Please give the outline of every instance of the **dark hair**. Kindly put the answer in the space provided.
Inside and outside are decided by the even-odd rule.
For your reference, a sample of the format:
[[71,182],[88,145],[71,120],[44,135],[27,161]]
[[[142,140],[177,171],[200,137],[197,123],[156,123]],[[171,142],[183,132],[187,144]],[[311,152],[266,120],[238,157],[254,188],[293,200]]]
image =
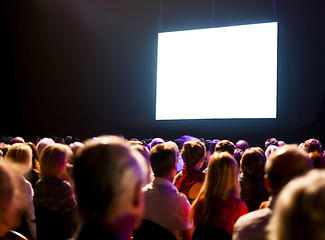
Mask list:
[[236,147],[231,141],[227,140],[223,140],[219,142],[218,142],[216,146],[215,147],[215,151],[220,152],[227,152],[231,154],[232,155],[233,155]]
[[247,174],[253,176],[259,177],[264,174],[265,168],[266,157],[263,150],[259,147],[254,147],[247,149],[244,153],[241,160],[241,168],[244,174]]
[[175,148],[170,145],[165,143],[161,143],[154,146],[150,152],[149,158],[150,160],[151,166],[155,176],[158,177],[164,177],[168,175],[175,166],[176,161],[177,161]]
[[182,149],[181,154],[185,164],[187,167],[192,168],[196,165],[203,156],[204,159],[206,152],[205,144],[200,141],[201,140],[197,140],[195,141],[185,142]]

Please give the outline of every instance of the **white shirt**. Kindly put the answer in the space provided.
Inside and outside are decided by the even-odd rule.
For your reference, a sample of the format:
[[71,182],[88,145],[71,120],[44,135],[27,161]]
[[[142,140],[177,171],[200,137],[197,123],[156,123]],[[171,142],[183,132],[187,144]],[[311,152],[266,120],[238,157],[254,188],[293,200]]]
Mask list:
[[143,188],[145,199],[145,210],[144,219],[152,221],[162,226],[167,229],[174,234],[177,238],[180,236],[180,232],[187,230],[193,227],[193,223],[191,218],[189,217],[189,213],[191,205],[184,194],[180,193],[172,182],[164,178],[156,177],[153,182],[152,182]]

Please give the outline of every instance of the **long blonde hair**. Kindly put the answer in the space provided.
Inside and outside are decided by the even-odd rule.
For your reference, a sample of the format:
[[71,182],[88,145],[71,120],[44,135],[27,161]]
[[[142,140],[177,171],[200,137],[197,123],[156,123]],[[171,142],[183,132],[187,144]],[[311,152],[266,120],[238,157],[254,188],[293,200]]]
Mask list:
[[227,152],[220,152],[222,153],[215,152],[212,156],[208,168],[207,175],[202,188],[200,192],[194,202],[193,202],[191,211],[192,217],[196,207],[201,200],[203,202],[203,206],[202,213],[197,222],[196,225],[207,225],[209,221],[215,213],[219,211],[221,204],[231,195],[239,199],[240,199],[240,185],[238,179],[238,168],[237,163],[233,156]]

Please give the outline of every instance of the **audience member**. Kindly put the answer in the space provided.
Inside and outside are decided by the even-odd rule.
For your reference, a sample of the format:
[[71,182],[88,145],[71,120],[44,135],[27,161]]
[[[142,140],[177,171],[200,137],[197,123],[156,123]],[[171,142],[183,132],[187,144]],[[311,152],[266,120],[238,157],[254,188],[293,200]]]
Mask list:
[[82,150],[78,152],[73,172],[78,203],[83,225],[73,239],[83,240],[90,239],[118,239],[123,240],[130,239],[132,229],[136,228],[141,224],[144,208],[144,201],[141,189],[146,181],[147,175],[147,165],[142,155],[137,151],[131,148],[131,144],[119,137],[115,136],[104,136],[91,140],[85,141],[85,146]]
[[[180,235],[183,239],[192,239],[193,227],[193,223],[189,216],[190,204],[184,194],[180,193],[172,182],[173,179],[176,174],[177,157],[178,153],[177,150],[172,142],[167,142],[165,143],[159,144],[153,147],[150,152],[150,161],[155,177],[152,183],[148,184],[143,190],[145,198],[145,210],[144,219],[155,223],[172,233],[175,237],[178,240]],[[159,236],[155,236],[153,232],[148,229],[144,229],[147,233],[148,237],[145,239],[159,239]],[[135,234],[133,239],[141,239]]]
[[151,166],[151,164],[149,158],[149,150],[147,148],[141,141],[137,140],[130,140],[131,146],[132,148],[137,150],[138,151],[139,151],[146,161],[148,169],[148,177],[146,182],[147,184],[151,182],[153,180],[154,176]]
[[210,144],[210,150],[211,154],[213,154],[215,150],[215,147],[218,143],[219,142],[221,141],[218,139],[213,139]]
[[271,154],[273,152],[278,149],[278,146],[273,145],[269,145],[266,149],[265,153],[266,157],[266,159],[269,159],[269,157]]
[[233,157],[234,157],[237,163],[238,167],[239,169],[240,167],[240,161],[242,157],[243,153],[244,154],[243,150],[242,150],[238,148],[237,147],[234,151]]
[[[196,230],[201,227],[204,229],[204,227],[210,226],[226,231],[230,239],[233,232],[233,227],[237,219],[242,215],[247,213],[247,206],[240,198],[240,185],[238,179],[239,172],[236,160],[234,159],[232,155],[227,152],[215,152],[212,156],[210,163],[209,163],[207,175],[202,189],[192,205],[192,211],[194,223]],[[212,236],[217,239],[218,239],[218,236]]]
[[[70,143],[69,146],[72,151],[74,156],[75,156],[77,151],[84,146],[84,144],[80,142],[72,142],[74,143]],[[73,165],[73,162],[72,163]]]
[[23,211],[22,212],[22,219],[21,226],[16,230],[29,238],[36,239],[36,229],[34,207],[33,202],[33,198],[34,192],[31,184],[23,175],[27,173],[31,169],[32,163],[32,152],[31,148],[27,145],[23,143],[14,143],[10,148],[7,153],[5,157],[5,162],[15,163],[18,166],[20,175],[19,180],[19,190],[23,196],[25,203],[24,208],[19,210]]
[[33,190],[35,187],[36,183],[39,179],[39,164],[37,151],[35,145],[31,142],[27,142],[26,144],[31,148],[32,152],[32,166],[30,170],[24,175],[27,180],[32,184]]
[[44,148],[51,144],[54,144],[55,143],[53,139],[51,138],[43,138],[37,143],[36,148],[38,156],[41,156],[41,154]]
[[238,140],[236,143],[236,148],[240,149],[244,152],[246,152],[244,151],[250,147],[248,142],[244,140]]
[[29,135],[26,139],[27,142],[32,142],[36,147],[38,143],[41,139],[38,135],[37,135]]
[[156,138],[152,139],[152,140],[149,144],[148,143],[146,147],[147,147],[149,151],[156,145],[162,143],[166,142],[163,140],[165,139],[159,138]]
[[265,149],[269,148],[267,147],[271,145],[278,146],[278,140],[275,138],[270,138],[266,140],[265,143]]
[[18,199],[22,196],[18,196],[20,192],[19,188],[16,184],[16,176],[13,176],[13,171],[9,165],[7,164],[0,163],[0,239],[7,240],[27,240],[27,238],[19,233],[12,230],[19,227],[21,217],[19,209],[23,208],[19,204],[22,202]]
[[77,206],[70,183],[64,180],[68,160],[72,154],[72,152],[67,145],[55,143],[49,145],[43,149],[40,159],[40,181],[36,182],[34,200],[37,229],[37,240],[47,240],[51,239],[56,240],[70,238],[75,231],[78,223],[77,214]]
[[266,157],[263,150],[258,147],[253,147],[248,149],[247,149],[243,155],[240,163],[242,171],[240,175],[239,180],[241,188],[241,198],[246,204],[249,212],[259,209],[260,204],[268,199],[269,193],[264,184],[263,181],[265,170]]
[[215,147],[215,152],[227,152],[231,154],[232,155],[233,155],[236,148],[235,144],[232,142],[228,140],[221,140],[223,141],[219,141]]
[[25,143],[25,140],[21,137],[18,136],[16,137],[11,140],[11,144],[20,143]]
[[312,152],[317,151],[321,154],[325,153],[324,152],[324,151],[321,144],[319,140],[312,138],[310,139],[309,139],[304,142],[303,149],[308,153]]
[[272,214],[274,205],[278,195],[283,187],[291,180],[296,177],[304,174],[312,168],[312,162],[306,153],[306,152],[300,149],[295,145],[286,145],[281,147],[270,155],[270,157],[266,164],[266,175],[265,182],[271,193],[271,200],[269,206],[265,208],[251,212],[239,218],[234,227],[233,240],[265,240],[267,235],[266,227]]
[[324,213],[325,205],[325,170],[312,170],[307,175],[296,179],[287,184],[281,192],[275,205],[274,211],[268,227],[270,231],[269,238],[271,240],[303,240],[307,239],[314,240],[323,240],[325,236],[325,211]]
[[201,169],[203,165],[206,152],[205,145],[199,140],[194,141],[185,142],[182,149],[181,154],[184,161],[184,166],[183,170],[178,173],[175,177],[173,182],[176,186],[178,190],[186,195],[190,203],[195,199],[201,189],[204,181],[205,175],[200,169]]

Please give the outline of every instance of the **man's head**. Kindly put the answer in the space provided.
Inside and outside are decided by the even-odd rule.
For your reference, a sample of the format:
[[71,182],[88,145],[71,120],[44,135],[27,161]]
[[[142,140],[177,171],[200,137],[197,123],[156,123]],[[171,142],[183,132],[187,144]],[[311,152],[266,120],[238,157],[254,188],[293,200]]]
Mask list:
[[312,160],[308,156],[306,152],[300,149],[295,145],[286,145],[281,147],[272,153],[269,158],[266,165],[266,179],[270,188],[272,195],[277,195],[286,184],[295,177],[300,176],[304,174],[311,169],[312,169],[313,165]]
[[174,170],[176,174],[177,156],[177,155],[175,147],[170,143],[160,143],[162,144],[155,145],[150,152],[149,159],[150,157],[151,166],[156,177],[169,177],[171,173]]
[[105,136],[86,141],[84,146],[77,154],[74,169],[74,178],[78,203],[84,221],[88,222],[90,221],[101,222],[107,225],[114,225],[118,219],[125,217],[130,217],[134,218],[136,227],[140,224],[144,208],[141,189],[147,177],[147,165],[143,156],[136,150],[131,148],[131,145],[125,140],[116,136]]

